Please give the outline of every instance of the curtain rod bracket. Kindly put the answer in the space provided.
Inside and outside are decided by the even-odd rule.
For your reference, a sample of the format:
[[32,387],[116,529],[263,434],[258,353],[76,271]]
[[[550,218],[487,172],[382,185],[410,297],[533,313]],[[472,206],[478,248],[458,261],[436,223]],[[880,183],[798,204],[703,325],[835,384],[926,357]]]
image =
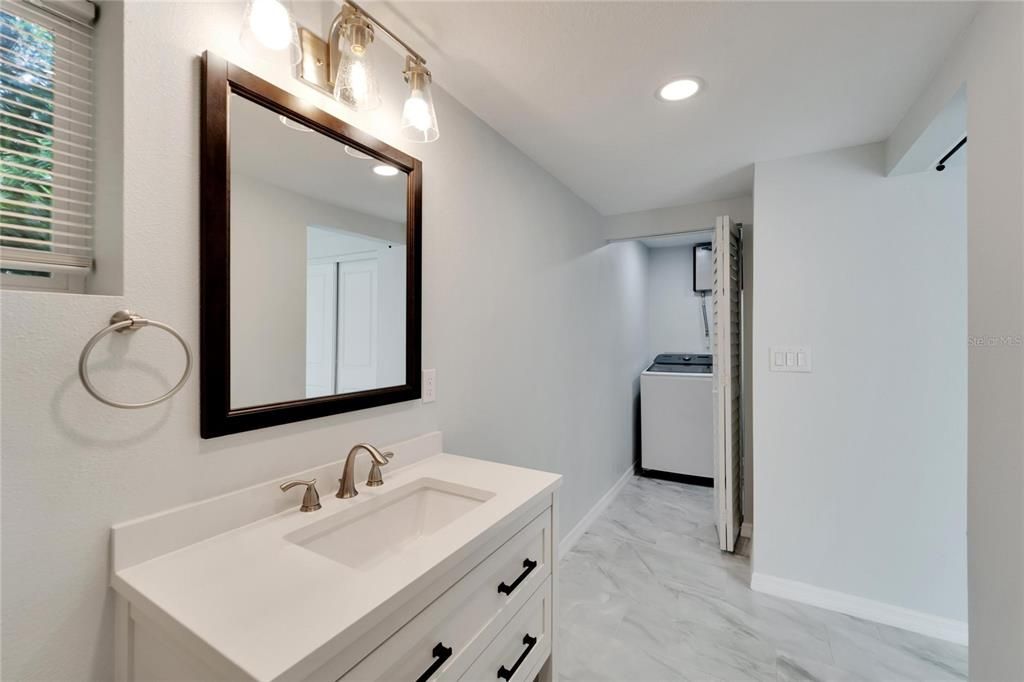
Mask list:
[[942,157],[936,166],[935,170],[940,172],[945,169],[945,162],[957,152],[962,147],[966,144],[968,138],[965,136],[962,140],[955,145],[946,155]]

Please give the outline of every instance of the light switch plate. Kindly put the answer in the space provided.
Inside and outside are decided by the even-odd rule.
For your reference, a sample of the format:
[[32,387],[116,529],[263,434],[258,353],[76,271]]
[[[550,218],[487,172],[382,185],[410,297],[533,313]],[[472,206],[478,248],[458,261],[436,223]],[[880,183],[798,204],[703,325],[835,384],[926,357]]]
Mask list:
[[422,375],[422,403],[428,403],[436,401],[436,369],[424,369]]
[[799,372],[808,373],[812,371],[811,352],[810,348],[805,346],[774,346],[769,348],[769,355],[770,371],[783,372]]

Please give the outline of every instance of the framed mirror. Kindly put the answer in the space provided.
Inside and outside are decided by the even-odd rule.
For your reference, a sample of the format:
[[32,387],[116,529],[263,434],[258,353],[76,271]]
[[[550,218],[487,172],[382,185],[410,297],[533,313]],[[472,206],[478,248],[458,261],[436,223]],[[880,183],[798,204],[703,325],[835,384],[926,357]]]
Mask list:
[[420,398],[421,346],[421,162],[219,57],[206,52],[203,60],[201,152],[201,376],[201,436],[207,438]]

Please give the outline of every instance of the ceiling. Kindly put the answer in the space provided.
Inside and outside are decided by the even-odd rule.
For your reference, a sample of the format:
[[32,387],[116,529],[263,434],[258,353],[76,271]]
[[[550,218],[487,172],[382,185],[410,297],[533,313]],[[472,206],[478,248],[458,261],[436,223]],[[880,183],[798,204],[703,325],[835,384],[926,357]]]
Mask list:
[[[976,10],[972,3],[914,2],[486,2],[401,0],[370,5],[370,10],[426,55],[437,82],[601,213],[614,214],[749,194],[753,188],[753,162],[884,140],[890,134]],[[693,99],[669,104],[656,100],[653,93],[662,82],[683,74],[704,78],[707,87]]]
[[691,246],[695,244],[713,241],[714,235],[714,230],[703,230],[705,231],[690,232],[646,238],[639,240],[649,248],[665,248]]
[[371,169],[380,162],[369,159],[357,159],[345,153],[345,146],[312,130],[295,130],[282,124],[277,114],[239,96],[231,98],[231,161],[233,169],[304,196],[330,204],[394,222],[404,224],[406,219],[406,175],[402,172],[390,177],[376,175]]

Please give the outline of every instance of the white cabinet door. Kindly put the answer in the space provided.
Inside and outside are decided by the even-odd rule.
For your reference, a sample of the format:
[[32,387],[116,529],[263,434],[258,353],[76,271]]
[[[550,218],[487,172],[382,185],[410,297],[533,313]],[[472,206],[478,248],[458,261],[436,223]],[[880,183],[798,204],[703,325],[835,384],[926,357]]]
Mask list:
[[344,393],[377,388],[379,293],[379,260],[375,257],[366,259],[343,261],[338,264],[337,353],[337,392]]
[[742,524],[741,398],[740,386],[741,366],[740,290],[741,273],[739,228],[726,215],[716,219],[714,250],[714,285],[713,298],[715,335],[714,342],[714,370],[715,494],[717,526],[721,549],[732,552]]

